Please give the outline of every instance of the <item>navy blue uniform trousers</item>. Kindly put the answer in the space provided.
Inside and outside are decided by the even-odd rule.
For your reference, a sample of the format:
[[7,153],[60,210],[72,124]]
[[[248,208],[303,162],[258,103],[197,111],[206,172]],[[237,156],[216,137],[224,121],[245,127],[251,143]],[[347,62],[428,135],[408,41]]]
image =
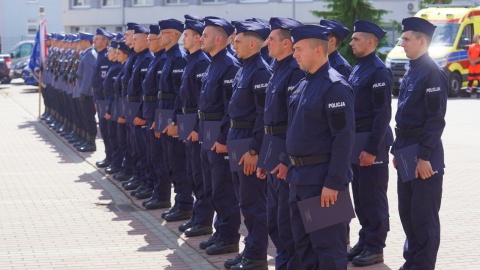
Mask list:
[[256,260],[267,260],[268,237],[267,220],[266,197],[266,181],[257,178],[255,173],[249,176],[245,175],[243,172],[232,172],[232,180],[234,184],[235,191],[240,204],[240,209],[244,219],[244,223],[247,229],[248,233],[245,239],[245,247],[243,254],[245,257]]
[[405,183],[402,182],[400,175],[398,175],[398,180],[397,185],[399,213],[401,221],[406,237],[403,255],[406,261],[404,265],[407,269],[414,270],[434,270],[440,242],[440,227],[439,212],[441,204],[442,192],[443,175],[435,175],[425,180],[418,178]]
[[362,167],[358,164],[351,164],[354,177],[352,183],[353,198],[357,217],[362,227],[359,232],[359,238],[357,245],[362,246],[364,250],[382,254],[385,246],[386,237],[389,230],[389,211],[387,195],[388,181],[388,166],[370,166]]
[[284,269],[291,270],[301,269],[301,265],[295,250],[295,246],[290,219],[290,211],[288,202],[289,194],[289,184],[284,180],[282,180],[269,173],[266,178],[267,184],[267,214],[268,218],[267,222],[269,235],[276,248],[275,263],[275,269],[282,270]]
[[210,199],[205,196],[205,191],[203,181],[203,177],[202,172],[200,154],[201,156],[201,144],[198,142],[193,142],[188,140],[185,142],[186,146],[186,154],[187,176],[190,185],[191,185],[193,192],[195,196],[195,200],[193,206],[193,212],[191,220],[196,224],[201,224],[207,226],[211,226],[212,224],[214,211]]
[[[214,224],[215,231],[214,235],[216,239],[231,243],[238,243],[240,237],[239,230],[241,221],[239,204],[234,189],[232,178],[232,174],[229,168],[228,154],[219,154],[208,149],[201,149],[201,165],[203,177],[205,198],[212,200],[210,201],[217,215]],[[212,212],[209,218],[214,218]]]
[[147,119],[147,127],[148,127],[146,136],[147,140],[147,153],[148,161],[153,168],[153,193],[152,198],[157,199],[161,201],[170,201],[171,197],[171,189],[170,170],[165,163],[163,153],[162,138],[156,138],[154,129],[149,129],[152,125],[154,121],[153,119]]
[[161,134],[164,157],[165,160],[171,170],[171,176],[170,178],[174,186],[175,198],[175,206],[182,210],[187,211],[192,210],[193,206],[192,188],[188,181],[187,176],[186,165],[186,161],[185,154],[186,156],[185,144],[181,141],[166,134]]
[[339,270],[346,270],[348,261],[346,256],[347,252],[347,248],[345,243],[347,228],[347,224],[343,222],[306,234],[300,212],[297,203],[306,199],[321,195],[323,185],[290,185],[289,202],[291,214],[291,219],[293,235],[296,243],[296,249],[298,253],[299,259],[302,264],[304,269]]

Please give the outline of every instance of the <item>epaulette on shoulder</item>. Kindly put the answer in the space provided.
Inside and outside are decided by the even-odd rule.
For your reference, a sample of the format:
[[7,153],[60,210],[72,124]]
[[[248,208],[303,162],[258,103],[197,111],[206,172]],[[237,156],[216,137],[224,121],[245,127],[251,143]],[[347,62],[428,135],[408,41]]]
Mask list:
[[332,82],[333,83],[341,81],[341,77],[340,73],[338,73],[335,69],[331,68],[328,70],[329,76],[329,78]]

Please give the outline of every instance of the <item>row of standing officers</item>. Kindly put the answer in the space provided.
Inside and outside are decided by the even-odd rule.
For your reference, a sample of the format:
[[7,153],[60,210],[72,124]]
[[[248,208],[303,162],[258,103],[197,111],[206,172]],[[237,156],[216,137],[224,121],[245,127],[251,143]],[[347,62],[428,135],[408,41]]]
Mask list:
[[[374,52],[386,32],[373,22],[356,20],[350,45],[358,61],[353,68],[337,51],[338,46],[352,32],[338,21],[322,19],[318,25],[303,25],[294,19],[273,17],[268,21],[256,18],[231,23],[222,18],[185,15],[185,22],[168,18],[148,27],[128,22],[125,35],[111,33],[99,27],[94,34],[81,32],[75,35],[51,34],[48,39],[49,55],[42,77],[47,86],[43,93],[46,110],[42,118],[81,152],[95,151],[97,130],[96,114],[107,157],[96,164],[106,170],[149,209],[168,208],[161,215],[167,222],[185,220],[178,228],[189,237],[212,235],[199,246],[210,255],[240,252],[233,258],[224,262],[225,267],[231,269],[267,269],[268,236],[276,246],[275,269],[346,269],[349,259],[355,266],[365,266],[383,262],[383,251],[389,227],[389,213],[387,196],[388,176],[388,160],[378,162],[377,156],[418,143],[418,163],[414,180],[405,182],[398,176],[399,211],[406,238],[403,269],[434,269],[440,238],[439,212],[444,167],[433,171],[430,161],[433,157],[443,159],[441,137],[445,124],[447,81],[443,72],[428,55],[428,49],[435,27],[421,18],[403,19],[402,45],[412,62],[401,84],[396,117],[395,140],[390,126],[392,74]],[[304,228],[297,202],[320,195],[319,207],[328,207],[336,202],[338,192],[347,189],[351,181],[355,210],[361,226],[357,243],[347,252],[349,222],[343,222],[309,233]],[[270,171],[258,167],[258,158],[265,134],[283,139],[289,156]],[[239,160],[244,169],[235,173],[230,170],[227,142],[249,139],[248,149]],[[186,140],[179,140],[178,117],[194,114],[195,122]],[[370,133],[357,161],[352,163],[350,157],[357,133]],[[241,213],[248,232],[243,251],[239,252]],[[171,112],[169,123],[165,125],[158,120],[158,113]],[[174,206],[171,205],[171,184],[174,188]],[[213,134],[217,134],[210,145],[205,145]],[[183,32],[183,49],[178,45]],[[212,122],[218,131],[211,133]]]

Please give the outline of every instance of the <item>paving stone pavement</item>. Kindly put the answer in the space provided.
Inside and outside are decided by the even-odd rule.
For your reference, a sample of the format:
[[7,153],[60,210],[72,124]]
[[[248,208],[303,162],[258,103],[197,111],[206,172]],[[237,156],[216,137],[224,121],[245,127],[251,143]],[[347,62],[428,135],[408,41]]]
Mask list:
[[[97,139],[97,151],[93,153],[78,153],[61,137],[37,120],[38,112],[38,93],[36,88],[23,85],[20,80],[14,80],[11,85],[0,85],[0,269],[215,269],[223,269],[223,261],[235,255],[208,256],[197,245],[208,236],[188,238],[178,232],[177,227],[181,222],[166,223],[160,217],[161,210],[146,211],[141,208],[141,200],[133,199],[112,179],[93,164],[104,158],[104,150],[101,141]],[[437,269],[480,269],[477,244],[480,239],[478,197],[480,178],[476,160],[480,155],[480,145],[476,140],[480,131],[478,117],[480,100],[453,98],[448,101],[447,126],[443,137],[446,154],[446,171],[441,215],[442,227],[442,240],[437,263]],[[385,263],[367,267],[354,267],[349,265],[348,269],[398,269],[403,263],[402,252],[404,237],[397,211],[396,180],[395,171],[391,168],[389,194],[391,228],[385,250]],[[356,219],[351,222],[351,239],[354,244],[359,226]],[[269,269],[274,269],[274,248],[270,243],[269,254]],[[241,231],[244,236],[246,231],[243,225]]]

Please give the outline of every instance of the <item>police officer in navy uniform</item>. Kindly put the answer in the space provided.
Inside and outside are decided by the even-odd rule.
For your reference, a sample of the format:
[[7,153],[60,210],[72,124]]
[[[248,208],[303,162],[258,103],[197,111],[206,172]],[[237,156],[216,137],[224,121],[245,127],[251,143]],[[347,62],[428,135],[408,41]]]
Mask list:
[[[183,73],[179,95],[181,99],[183,114],[191,114],[198,115],[198,100],[201,89],[203,77],[210,63],[210,60],[206,53],[201,50],[201,45],[200,38],[204,29],[204,23],[196,20],[185,19],[185,26],[183,44],[184,48],[190,53],[187,56],[187,64]],[[197,125],[187,138],[185,142],[186,148],[187,176],[195,197],[192,216],[186,226],[184,231],[186,236],[191,237],[212,234],[212,224],[214,211],[211,202],[210,198],[205,195],[200,157],[201,146],[198,140],[198,127]]]
[[191,218],[193,205],[192,189],[190,184],[188,183],[186,167],[186,155],[185,144],[181,141],[179,141],[176,126],[176,115],[182,113],[180,96],[178,94],[181,84],[181,80],[186,64],[186,52],[179,46],[178,42],[184,29],[183,23],[175,19],[168,19],[159,21],[162,37],[161,41],[166,50],[166,60],[160,78],[158,95],[159,99],[158,108],[163,109],[173,110],[172,122],[165,128],[162,135],[164,151],[164,158],[171,170],[171,180],[174,186],[175,198],[175,205],[161,215],[167,221],[172,221],[187,220]]
[[341,42],[350,34],[350,30],[342,24],[336,20],[332,20],[322,19],[319,24],[327,27],[331,29],[329,37],[329,44],[328,48],[329,60],[330,66],[336,70],[346,78],[348,79],[352,70],[351,66],[343,56],[338,52],[338,48]]
[[[421,269],[426,270],[435,269],[436,258],[440,242],[440,224],[439,213],[442,195],[442,188],[444,169],[444,153],[441,138],[445,125],[445,118],[447,102],[448,80],[442,68],[438,66],[430,56],[428,52],[435,26],[426,20],[414,17],[402,20],[402,28],[401,42],[407,56],[410,60],[410,67],[407,71],[401,84],[398,100],[398,109],[395,117],[396,123],[395,133],[396,137],[392,150],[400,149],[418,143],[418,162],[415,172],[415,179],[404,183],[398,175],[397,189],[399,204],[399,214],[406,237],[403,255],[405,262],[401,269],[406,270]],[[433,168],[430,160],[438,160],[437,168]],[[395,158],[393,164],[397,166]]]
[[[138,199],[145,199],[150,197],[153,191],[152,188],[153,185],[152,172],[153,167],[148,163],[147,156],[146,136],[147,124],[143,114],[143,110],[140,106],[132,123],[127,123],[127,127],[130,127],[130,139],[133,143],[132,154],[136,163],[138,181],[134,184],[125,186],[125,190],[132,190],[130,194]],[[134,63],[130,79],[128,83],[126,99],[127,103],[140,103],[143,95],[142,83],[146,75],[149,64],[153,60],[153,56],[149,50],[147,37],[149,33],[149,28],[142,25],[134,25],[133,45],[134,51],[138,54]]]
[[[132,155],[132,150],[133,144],[130,140],[130,128],[128,128],[123,110],[120,110],[117,122],[119,124],[119,128],[117,131],[117,136],[121,151],[124,155],[122,166],[122,171],[113,175],[113,178],[124,183],[121,184],[124,187],[132,182],[137,183],[137,177],[135,174],[137,171],[134,165],[135,160]],[[128,57],[124,65],[124,69],[120,78],[122,87],[120,97],[119,95],[120,102],[126,102],[126,98],[128,85],[137,55],[133,48],[133,42],[134,26],[139,24],[132,22],[128,22],[126,26],[126,31],[124,37],[126,46],[130,48]],[[119,47],[124,48],[124,45]]]
[[299,82],[291,96],[288,107],[289,123],[286,139],[287,150],[292,164],[287,176],[287,180],[290,184],[290,194],[289,198],[292,227],[296,250],[304,269],[346,269],[348,261],[346,255],[346,223],[343,222],[306,234],[297,203],[312,197],[321,196],[319,207],[328,207],[335,202],[339,191],[345,190],[352,177],[349,160],[353,145],[355,128],[354,115],[354,98],[352,90],[345,78],[332,68],[328,62],[328,43],[329,29],[320,25],[305,25],[294,28],[291,32],[294,43],[294,56],[302,70],[307,71],[306,78]]
[[148,35],[149,47],[150,52],[154,54],[154,59],[151,61],[142,84],[143,93],[142,102],[143,115],[147,123],[147,160],[153,168],[152,173],[153,182],[151,188],[153,191],[150,198],[141,203],[147,209],[169,208],[171,205],[170,201],[171,195],[171,184],[169,172],[169,168],[165,164],[163,153],[164,150],[160,138],[155,137],[154,127],[155,115],[155,111],[157,107],[158,99],[158,83],[161,72],[166,59],[165,50],[161,43],[160,28],[158,24],[153,24],[149,26],[150,30],[150,34]]
[[387,160],[379,161],[375,159],[382,151],[386,156],[393,141],[393,134],[389,125],[391,118],[391,99],[393,83],[392,73],[376,54],[375,48],[386,33],[382,28],[372,22],[364,20],[357,20],[354,24],[354,31],[350,44],[358,62],[354,67],[349,79],[355,95],[355,111],[356,133],[369,133],[369,140],[358,157],[359,163],[352,164],[353,175],[352,188],[356,214],[361,226],[358,243],[348,252],[348,259],[353,260],[353,264],[357,266],[366,266],[383,262],[383,250],[389,228],[389,217],[387,192],[389,173]]
[[230,120],[227,109],[233,92],[232,82],[240,65],[236,58],[228,52],[229,38],[234,31],[234,27],[225,19],[216,17],[206,17],[204,21],[205,27],[201,40],[201,49],[210,55],[211,63],[202,79],[202,88],[198,99],[199,121],[199,142],[204,141],[209,135],[205,129],[205,125],[214,121],[220,122],[221,126],[217,138],[211,138],[215,141],[211,149],[201,149],[201,160],[205,197],[210,200],[216,213],[216,218],[214,223],[215,233],[208,240],[202,241],[199,245],[201,249],[206,249],[207,255],[216,255],[234,252],[238,251],[240,220],[240,212],[237,198],[235,194],[230,169],[226,145],[227,135],[230,124]]
[[111,101],[104,116],[107,121],[108,134],[110,146],[112,150],[112,159],[110,164],[106,169],[105,167],[105,172],[111,174],[117,173],[121,171],[121,165],[123,158],[118,144],[117,135],[117,119],[112,118],[112,114],[115,98],[115,81],[123,68],[123,64],[118,61],[116,55],[116,51],[118,46],[118,42],[122,39],[123,35],[117,35],[111,42],[107,52],[108,59],[112,62],[112,64],[107,72],[105,79],[103,83],[103,88],[105,99]]
[[[95,66],[94,74],[92,80],[92,88],[94,101],[98,107],[98,102],[105,99],[103,91],[103,82],[111,63],[107,56],[107,47],[110,41],[113,37],[113,35],[107,31],[101,28],[97,28],[96,34],[94,38],[94,48],[98,54]],[[112,159],[113,150],[109,142],[108,129],[107,124],[108,120],[103,116],[98,115],[99,127],[102,138],[104,142],[106,158],[103,160],[96,163],[97,167],[103,168],[109,166]],[[83,152],[88,151],[92,151],[94,144],[90,143],[77,149]],[[90,139],[96,138],[94,137]]]
[[[269,50],[269,54],[275,61],[273,65],[273,75],[266,90],[266,97],[264,117],[265,133],[285,140],[288,121],[288,101],[295,86],[305,75],[293,57],[293,48],[291,37],[290,30],[303,24],[295,20],[288,18],[272,17],[269,22],[271,26],[271,32],[266,43]],[[297,255],[295,249],[290,220],[290,214],[288,202],[289,186],[285,180],[288,169],[288,158],[284,163],[279,163],[272,172],[267,172],[263,169],[257,168],[257,176],[262,179],[267,179],[267,201],[268,229],[269,235],[276,248],[275,265],[276,269],[300,269],[301,265]]]
[[237,53],[237,57],[243,60],[243,67],[239,69],[234,81],[234,91],[228,109],[231,123],[227,141],[250,138],[249,150],[241,158],[239,164],[243,165],[243,171],[237,172],[232,172],[232,179],[248,233],[246,239],[241,261],[229,269],[267,269],[267,263],[268,232],[267,225],[266,196],[266,182],[256,177],[256,168],[264,132],[264,124],[263,117],[265,102],[265,90],[271,76],[270,66],[262,58],[260,52],[269,33],[265,25],[252,21],[245,21],[234,24],[237,31],[233,48]]
[[96,111],[93,96],[92,85],[95,68],[96,59],[98,55],[93,46],[86,49],[80,61],[77,73],[77,79],[79,84],[80,94],[80,99],[84,131],[82,139],[74,143],[73,146],[80,147],[89,144],[90,149],[97,149],[90,146],[95,146],[95,139],[97,132],[97,128],[95,116]]

